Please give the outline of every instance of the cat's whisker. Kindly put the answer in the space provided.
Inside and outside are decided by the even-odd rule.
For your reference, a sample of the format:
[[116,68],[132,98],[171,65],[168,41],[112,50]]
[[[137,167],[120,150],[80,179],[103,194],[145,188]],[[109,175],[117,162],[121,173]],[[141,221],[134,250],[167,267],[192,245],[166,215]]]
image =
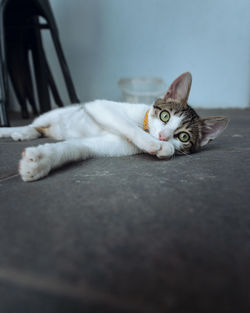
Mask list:
[[175,159],[175,155],[174,153],[171,157],[171,160],[174,160]]
[[191,155],[180,150],[176,149],[176,151],[180,153],[185,155],[186,156],[193,157]]

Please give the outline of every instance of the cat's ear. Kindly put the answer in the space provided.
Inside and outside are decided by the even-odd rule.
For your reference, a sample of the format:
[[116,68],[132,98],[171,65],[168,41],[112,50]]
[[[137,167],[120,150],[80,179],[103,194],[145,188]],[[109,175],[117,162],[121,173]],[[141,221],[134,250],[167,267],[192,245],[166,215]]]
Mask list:
[[170,86],[163,99],[166,100],[169,98],[175,99],[185,103],[187,102],[190,90],[191,89],[192,79],[191,73],[187,72],[181,75],[176,79],[173,82]]
[[226,127],[229,121],[230,120],[226,117],[220,116],[213,116],[215,117],[201,118],[200,117],[201,129],[201,135],[202,135],[201,139],[200,146],[204,146],[205,145],[210,141],[214,139],[222,133]]

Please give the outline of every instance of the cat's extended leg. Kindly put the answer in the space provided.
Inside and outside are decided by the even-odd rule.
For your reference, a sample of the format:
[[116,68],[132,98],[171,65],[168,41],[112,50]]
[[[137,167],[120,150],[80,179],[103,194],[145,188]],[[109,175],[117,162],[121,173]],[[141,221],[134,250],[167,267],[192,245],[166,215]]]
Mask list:
[[[173,155],[175,150],[173,145],[171,143],[158,140],[147,133],[129,118],[126,114],[122,109],[122,106],[116,107],[113,105],[108,103],[104,106],[99,106],[101,105],[97,102],[90,104],[86,106],[86,110],[91,117],[100,125],[116,134],[120,135],[128,140],[138,147],[142,151],[155,155],[160,158],[165,158],[169,157]],[[95,113],[98,112],[98,114]]]
[[62,142],[41,145],[36,147],[32,147],[26,148],[22,154],[22,158],[19,165],[19,173],[24,181],[32,181],[37,180],[47,175],[52,170],[70,162],[82,160],[96,156],[119,156],[136,154],[140,152],[138,148],[132,144],[116,135],[104,135],[106,136],[95,137],[84,139],[74,139]]
[[63,136],[58,136],[57,133],[51,134],[50,127],[54,124],[55,129],[60,128],[58,125],[61,118],[60,112],[69,111],[69,110],[73,111],[74,107],[65,108],[56,109],[43,114],[38,117],[30,124],[26,126],[18,127],[0,127],[0,138],[11,138],[16,141],[30,140],[38,138],[42,136],[51,137],[61,140]]
[[0,130],[0,138],[11,138],[16,141],[31,140],[37,138],[41,136],[41,133],[36,130],[32,125],[27,125],[29,126],[15,127],[1,127]]

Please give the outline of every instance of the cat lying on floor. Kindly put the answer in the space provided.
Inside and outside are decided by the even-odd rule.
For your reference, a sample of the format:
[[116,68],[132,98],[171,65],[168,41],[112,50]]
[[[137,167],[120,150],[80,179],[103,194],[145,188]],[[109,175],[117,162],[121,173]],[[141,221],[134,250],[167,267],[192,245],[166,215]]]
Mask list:
[[55,143],[49,143],[33,147],[26,148],[23,152],[19,167],[19,173],[24,181],[34,181],[48,175],[51,170],[69,162],[82,160],[97,156],[123,156],[137,154],[143,152],[155,155],[159,158],[169,158],[175,154],[188,154],[196,151],[218,136],[226,127],[229,120],[225,117],[215,117],[201,118],[187,103],[192,81],[191,73],[184,73],[173,82],[162,99],[158,99],[151,105],[123,103],[103,100],[98,100],[84,104],[70,106],[53,110],[40,116],[30,125],[22,127],[0,128],[0,137],[10,137],[15,140],[29,140],[44,136],[60,140],[65,140]]

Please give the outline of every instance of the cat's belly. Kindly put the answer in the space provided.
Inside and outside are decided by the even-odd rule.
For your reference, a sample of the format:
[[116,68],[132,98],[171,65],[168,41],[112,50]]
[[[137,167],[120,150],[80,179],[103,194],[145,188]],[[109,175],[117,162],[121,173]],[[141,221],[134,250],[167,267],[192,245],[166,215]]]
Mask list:
[[87,138],[91,137],[100,136],[107,134],[108,132],[102,129],[95,124],[91,125],[89,124],[91,123],[88,123],[84,125],[79,124],[77,125],[69,125],[68,129],[65,131],[64,129],[62,132],[63,139],[78,138]]
[[65,129],[63,130],[64,136],[65,139],[76,138],[85,138],[103,135],[107,133],[107,131],[100,126],[102,125],[97,124],[95,120],[93,120],[85,110],[80,108],[75,114],[71,116],[70,120],[65,121]]
[[44,135],[58,140],[61,140],[73,138],[83,138],[97,136],[107,133],[102,127],[93,120],[85,110],[83,105],[75,105],[77,106],[67,107],[63,108],[54,110],[44,114],[39,117],[33,122],[33,126],[40,132]]

